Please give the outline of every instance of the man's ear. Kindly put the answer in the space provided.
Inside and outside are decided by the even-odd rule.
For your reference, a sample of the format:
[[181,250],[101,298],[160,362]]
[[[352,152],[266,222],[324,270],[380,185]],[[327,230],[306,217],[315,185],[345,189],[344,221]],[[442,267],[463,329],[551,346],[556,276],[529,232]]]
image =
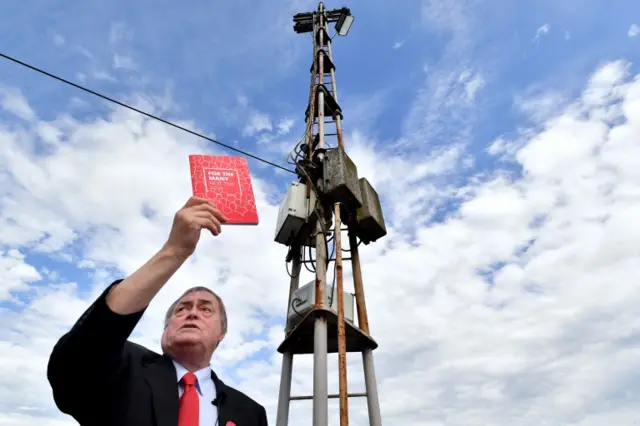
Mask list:
[[222,334],[216,343],[215,348],[216,349],[217,349],[219,345],[223,340],[225,336],[226,335]]

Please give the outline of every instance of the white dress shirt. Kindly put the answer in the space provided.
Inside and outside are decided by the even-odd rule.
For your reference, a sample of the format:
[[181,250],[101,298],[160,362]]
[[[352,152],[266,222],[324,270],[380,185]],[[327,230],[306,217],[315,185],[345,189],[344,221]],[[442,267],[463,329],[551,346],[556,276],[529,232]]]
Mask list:
[[[207,367],[194,372],[197,378],[196,388],[198,392],[199,400],[199,424],[202,426],[216,426],[218,418],[217,407],[211,403],[216,397],[216,388],[211,376],[211,369]],[[174,360],[173,361],[176,370],[178,384],[188,370]],[[179,397],[181,397],[184,391],[183,386],[179,384]]]

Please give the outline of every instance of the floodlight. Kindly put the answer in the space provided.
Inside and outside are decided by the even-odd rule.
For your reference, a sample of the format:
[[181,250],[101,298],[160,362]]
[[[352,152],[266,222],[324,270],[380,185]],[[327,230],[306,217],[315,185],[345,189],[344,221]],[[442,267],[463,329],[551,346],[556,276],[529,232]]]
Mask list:
[[348,9],[342,11],[342,13],[336,23],[335,28],[339,36],[346,36],[354,20],[354,18],[350,13]]

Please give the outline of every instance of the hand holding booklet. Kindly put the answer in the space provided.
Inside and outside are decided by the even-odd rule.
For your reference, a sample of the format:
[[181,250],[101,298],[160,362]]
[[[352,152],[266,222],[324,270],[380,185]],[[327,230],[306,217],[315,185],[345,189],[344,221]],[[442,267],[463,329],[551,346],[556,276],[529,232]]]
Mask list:
[[259,223],[254,193],[252,187],[251,178],[246,158],[230,156],[196,155],[189,155],[193,195],[199,197],[207,199],[212,202],[215,206],[227,219],[226,225],[255,225]]

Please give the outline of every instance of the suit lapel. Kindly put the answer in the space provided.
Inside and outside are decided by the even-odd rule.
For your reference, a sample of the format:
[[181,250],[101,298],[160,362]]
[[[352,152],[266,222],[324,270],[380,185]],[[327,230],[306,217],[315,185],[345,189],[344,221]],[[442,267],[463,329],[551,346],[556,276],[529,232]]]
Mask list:
[[178,386],[175,368],[170,359],[166,356],[160,356],[158,355],[143,361],[144,371],[144,376],[151,390],[153,401],[154,411],[157,426],[175,426],[178,422]]
[[[178,386],[175,368],[170,358],[164,355],[146,358],[143,362],[144,370],[144,377],[150,388],[152,394],[155,418],[158,426],[175,426],[178,422]],[[212,370],[211,375],[215,385],[218,415],[218,426],[226,426],[229,421],[237,423],[243,408],[237,404],[237,400],[233,397],[233,393],[227,385],[222,382]]]
[[216,398],[218,402],[217,406],[218,414],[218,426],[227,426],[227,422],[232,421],[230,422],[238,423],[237,414],[241,411],[241,407],[238,406],[232,392],[230,392],[228,386],[222,382],[212,370],[211,375],[215,385],[216,391]]

